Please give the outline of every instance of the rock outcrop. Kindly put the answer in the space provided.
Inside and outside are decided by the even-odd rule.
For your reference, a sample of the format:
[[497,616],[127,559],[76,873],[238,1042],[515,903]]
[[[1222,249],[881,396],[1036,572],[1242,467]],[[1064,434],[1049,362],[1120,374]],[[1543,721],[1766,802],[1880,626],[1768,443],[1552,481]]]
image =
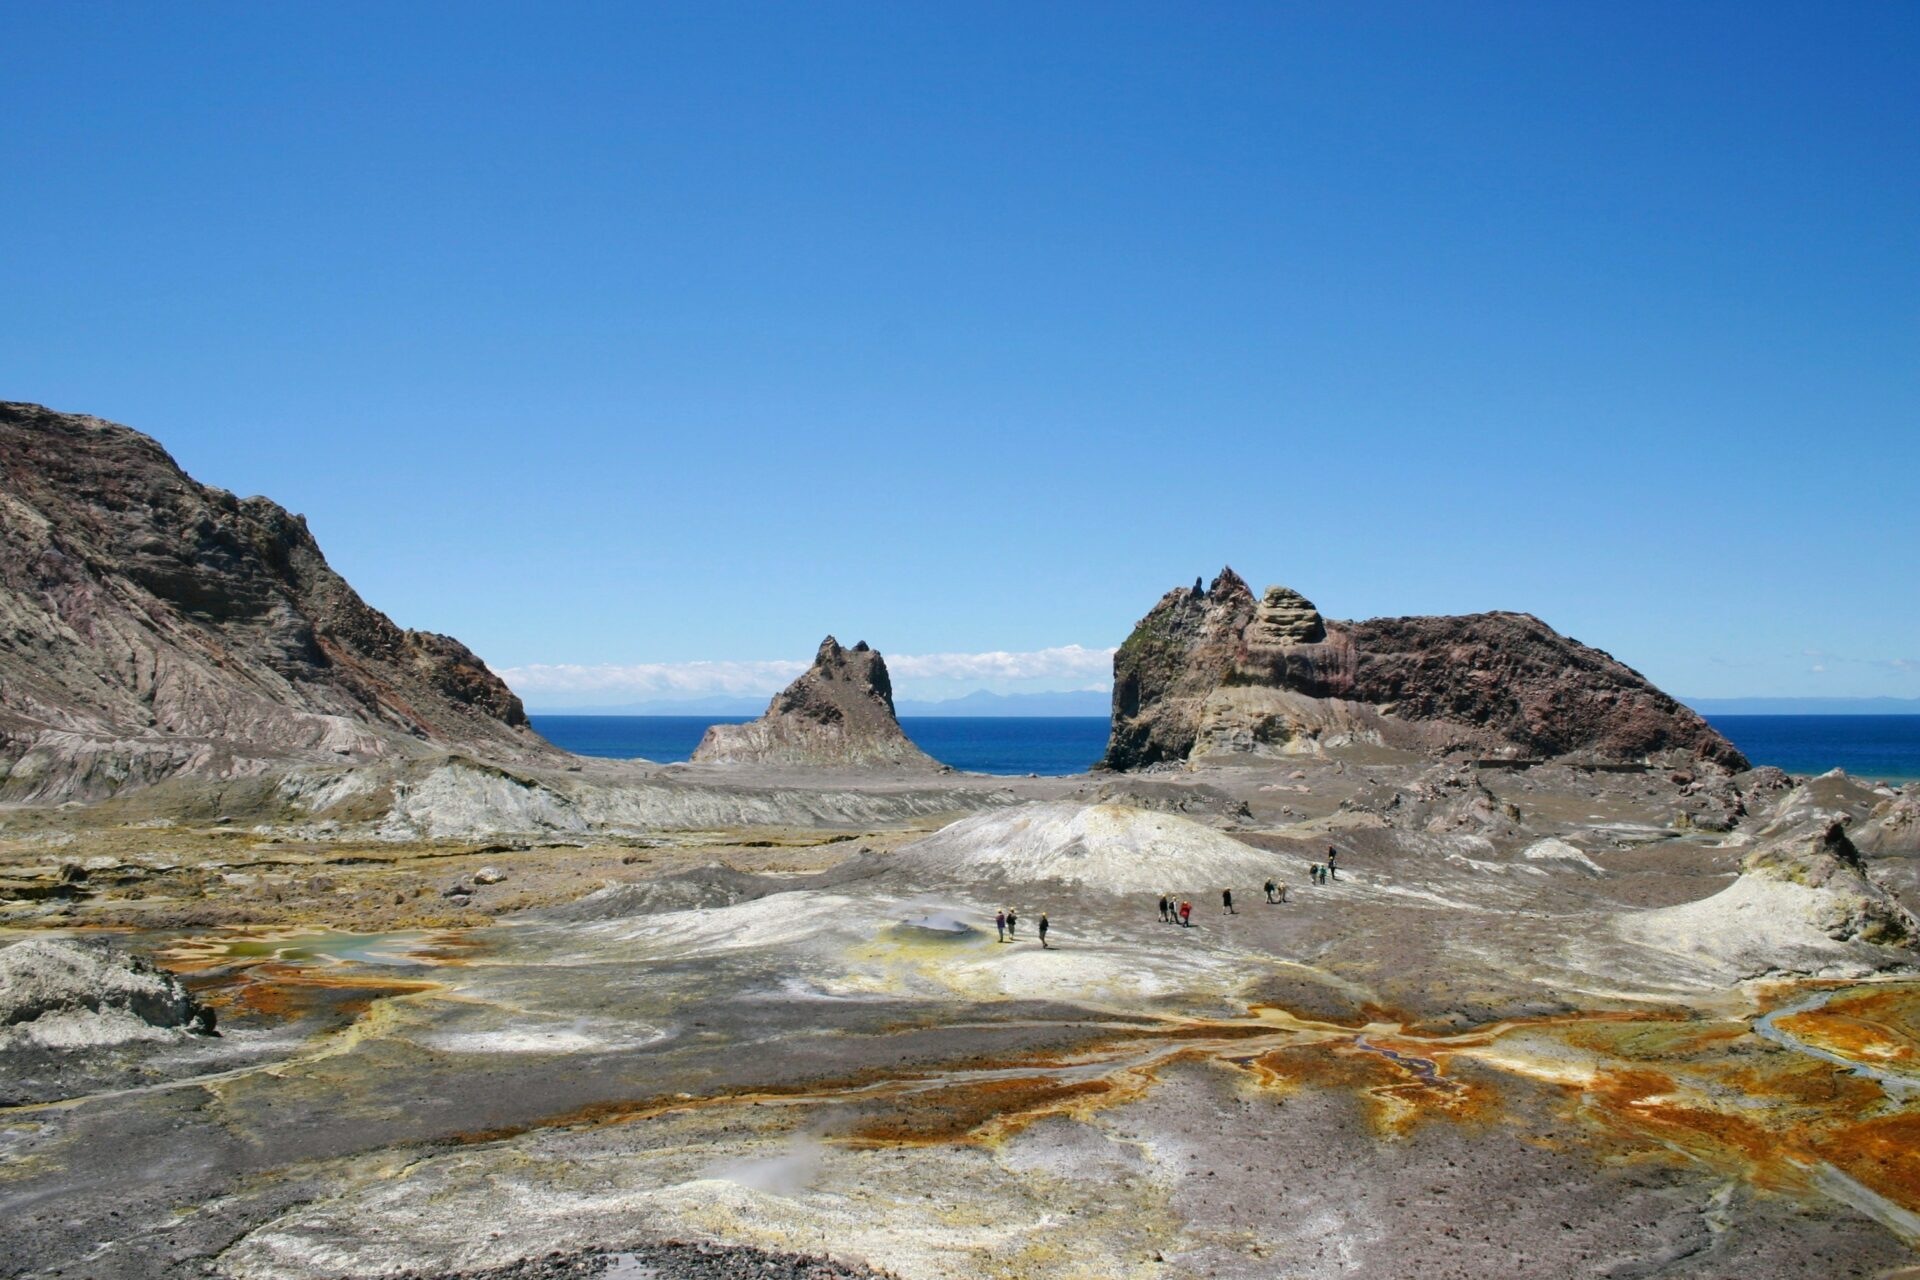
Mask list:
[[1230,568],[1211,583],[1170,591],[1138,625],[1116,654],[1112,733],[1103,767],[1118,770],[1217,756],[1315,754],[1332,747],[1509,758],[1584,758],[1602,762],[1703,760],[1734,770],[1748,767],[1743,756],[1700,717],[1611,656],[1561,635],[1531,615],[1499,612],[1460,616],[1328,621],[1298,592],[1275,586],[1258,598]]
[[1758,847],[1743,860],[1740,876],[1722,892],[1696,902],[1623,916],[1622,933],[1636,941],[1686,957],[1704,969],[1738,979],[1784,974],[1848,977],[1914,966],[1920,956],[1914,949],[1920,925],[1885,886],[1873,879],[1840,822],[1792,831]]
[[558,759],[560,754],[532,732],[518,698],[468,649],[448,636],[403,629],[364,602],[329,566],[303,520],[264,498],[241,498],[190,479],[155,441],[124,426],[26,404],[0,403],[0,793],[8,801],[89,800],[179,774],[245,777],[288,763],[369,759],[452,745],[500,759]]
[[773,699],[767,711],[757,720],[742,725],[712,725],[693,754],[694,762],[837,768],[893,767],[917,769],[939,769],[939,764],[913,744],[900,727],[895,713],[889,676],[883,657],[863,641],[846,650],[830,635],[821,643],[812,667]]
[[214,1030],[214,1013],[194,998],[173,974],[102,945],[34,938],[0,950],[0,1048],[22,1041],[55,1048],[87,1048],[179,1030],[208,1034]]

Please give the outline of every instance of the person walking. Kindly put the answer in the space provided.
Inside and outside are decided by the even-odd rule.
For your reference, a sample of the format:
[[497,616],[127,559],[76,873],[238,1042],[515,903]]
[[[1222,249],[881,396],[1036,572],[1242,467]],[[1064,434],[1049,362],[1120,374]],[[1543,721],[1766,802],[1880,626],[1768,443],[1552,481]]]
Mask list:
[[1038,934],[1043,949],[1050,949],[1050,944],[1048,943],[1049,919],[1046,913],[1042,912],[1038,918]]
[[1016,936],[1017,930],[1017,914],[1014,908],[1009,907],[1006,913],[1007,933],[1010,940]]
[[1190,917],[1192,908],[1190,900],[1183,900],[1180,905],[1179,910],[1179,915],[1181,927],[1190,927]]
[[1277,886],[1275,880],[1269,877],[1264,886],[1264,890],[1267,902],[1272,905],[1276,900],[1275,895]]
[[1224,912],[1230,914],[1237,914],[1234,909],[1231,888],[1222,890],[1222,900]]
[[1005,910],[999,910],[996,915],[996,923],[997,941],[1004,943],[1006,939],[1007,916]]
[[1283,904],[1288,901],[1288,886],[1284,883],[1279,883],[1275,886],[1277,897],[1273,900]]
[[1336,868],[1338,852],[1337,848],[1330,846],[1328,852],[1326,863],[1326,869],[1329,879],[1337,879],[1337,872]]
[[1164,923],[1169,921],[1171,910],[1171,904],[1167,895],[1163,894],[1158,899],[1158,912],[1160,921]]

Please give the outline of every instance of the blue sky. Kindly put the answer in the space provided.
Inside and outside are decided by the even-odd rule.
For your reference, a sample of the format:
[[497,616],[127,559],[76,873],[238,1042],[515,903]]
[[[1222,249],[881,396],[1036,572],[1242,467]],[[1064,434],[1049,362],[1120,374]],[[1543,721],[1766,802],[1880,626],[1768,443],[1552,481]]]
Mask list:
[[843,5],[0,5],[0,165],[0,396],[104,415],[151,432],[199,478],[303,511],[338,569],[400,622],[458,634],[500,669],[624,670],[803,660],[826,631],[915,657],[1006,652],[1018,663],[950,664],[914,692],[1083,685],[1085,658],[1046,667],[1043,651],[1111,647],[1164,590],[1231,563],[1256,583],[1293,584],[1335,617],[1524,608],[1688,695],[1920,694],[1920,411],[1920,8],[1910,5]]

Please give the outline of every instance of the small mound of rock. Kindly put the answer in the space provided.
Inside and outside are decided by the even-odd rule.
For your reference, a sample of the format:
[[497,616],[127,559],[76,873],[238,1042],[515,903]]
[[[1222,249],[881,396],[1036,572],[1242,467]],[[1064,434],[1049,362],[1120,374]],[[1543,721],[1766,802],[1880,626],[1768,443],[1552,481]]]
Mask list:
[[412,1270],[395,1275],[394,1280],[560,1280],[577,1277],[646,1277],[650,1280],[739,1280],[744,1277],[763,1277],[767,1280],[889,1280],[890,1274],[823,1257],[761,1250],[749,1247],[673,1241],[614,1252],[598,1249],[551,1254],[498,1267],[478,1270],[438,1271]]
[[180,1031],[213,1035],[215,1014],[191,995],[177,977],[145,960],[97,943],[34,939],[0,949],[0,1045],[31,1044],[46,1048],[89,1048],[157,1037]]
[[1734,884],[1700,901],[1628,915],[1619,921],[1623,934],[1636,941],[1686,957],[1696,964],[1738,980],[1780,974],[1852,978],[1892,970],[1911,970],[1920,960],[1920,925],[1889,891],[1872,878],[1840,821],[1782,836],[1749,853]]
[[720,863],[712,863],[640,882],[608,884],[571,903],[562,904],[530,914],[533,918],[580,923],[586,923],[687,910],[721,908],[756,899],[786,885],[732,869]]
[[1000,880],[1015,882],[1054,880],[1122,893],[1144,894],[1192,885],[1221,886],[1256,883],[1275,869],[1274,857],[1191,819],[1117,804],[1050,802],[1023,805],[966,818],[897,851],[893,864],[961,881]]

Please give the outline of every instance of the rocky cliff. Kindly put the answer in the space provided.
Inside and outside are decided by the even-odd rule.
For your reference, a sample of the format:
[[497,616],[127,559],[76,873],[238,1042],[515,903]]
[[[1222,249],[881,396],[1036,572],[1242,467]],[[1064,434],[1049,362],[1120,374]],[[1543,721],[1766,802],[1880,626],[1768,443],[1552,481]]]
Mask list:
[[758,720],[741,725],[712,725],[691,758],[696,762],[814,767],[861,767],[884,766],[929,769],[940,767],[908,739],[896,719],[889,676],[882,656],[863,641],[846,650],[830,635],[821,643],[812,667],[778,695]]
[[1523,758],[1581,757],[1616,762],[1686,757],[1742,770],[1746,759],[1702,719],[1607,654],[1569,639],[1528,614],[1496,612],[1462,616],[1328,621],[1298,592],[1274,586],[1259,597],[1229,567],[1210,584],[1172,590],[1143,618],[1116,654],[1112,733],[1103,766],[1115,770],[1212,756],[1312,754],[1331,747]]
[[242,499],[191,480],[155,441],[126,427],[28,404],[0,404],[0,800],[93,798],[181,773],[242,777],[291,762],[366,759],[453,745],[505,760],[558,757],[529,727],[519,699],[470,651],[449,636],[403,629],[364,602],[328,565],[302,519],[262,497]]

